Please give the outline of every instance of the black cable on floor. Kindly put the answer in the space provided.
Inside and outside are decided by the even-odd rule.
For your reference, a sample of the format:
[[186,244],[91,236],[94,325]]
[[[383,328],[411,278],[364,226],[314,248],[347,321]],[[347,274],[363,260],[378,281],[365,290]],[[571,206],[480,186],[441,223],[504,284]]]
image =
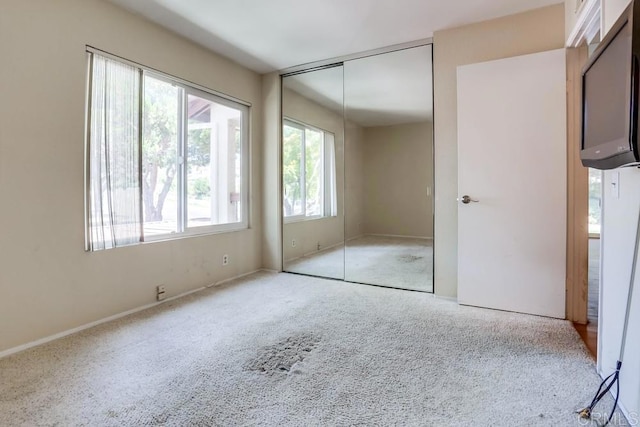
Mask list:
[[603,380],[589,406],[578,412],[583,419],[590,419],[594,408],[609,391],[614,384],[616,384],[616,390],[614,404],[612,409],[602,427],[608,425],[617,407],[619,392],[619,375],[622,362],[618,360],[616,367],[616,371]]

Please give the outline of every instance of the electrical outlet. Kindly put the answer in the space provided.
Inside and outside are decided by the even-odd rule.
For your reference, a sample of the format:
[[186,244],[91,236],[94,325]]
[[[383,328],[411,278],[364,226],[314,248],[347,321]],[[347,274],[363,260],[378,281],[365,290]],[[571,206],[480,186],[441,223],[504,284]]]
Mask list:
[[157,295],[157,300],[160,301],[164,300],[166,297],[166,290],[164,285],[160,285],[156,287]]
[[296,247],[296,240],[294,239],[292,239],[291,244],[292,247]]
[[229,264],[229,255],[225,254],[224,256],[223,254],[222,261],[222,265],[225,266]]

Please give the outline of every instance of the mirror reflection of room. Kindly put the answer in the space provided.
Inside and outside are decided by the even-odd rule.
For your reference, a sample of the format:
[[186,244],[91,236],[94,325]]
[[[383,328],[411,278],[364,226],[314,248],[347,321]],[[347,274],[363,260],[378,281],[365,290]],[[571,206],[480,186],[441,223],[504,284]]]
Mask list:
[[283,77],[282,169],[283,189],[283,250],[284,270],[289,272],[340,279],[344,278],[344,175],[343,88],[343,66],[329,68]]
[[343,65],[283,77],[282,167],[283,187],[283,271],[363,283],[428,292],[433,292],[433,135],[432,46],[427,45],[344,61]]
[[433,172],[432,46],[428,45],[344,62],[346,138],[346,224],[345,279],[349,281],[429,292],[433,291]]

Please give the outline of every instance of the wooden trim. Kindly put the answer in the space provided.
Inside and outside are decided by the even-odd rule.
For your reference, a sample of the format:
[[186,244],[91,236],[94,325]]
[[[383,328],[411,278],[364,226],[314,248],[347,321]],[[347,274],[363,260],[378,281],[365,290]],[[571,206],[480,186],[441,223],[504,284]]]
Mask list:
[[574,327],[580,336],[588,350],[595,360],[597,360],[597,345],[598,339],[597,326],[590,324],[586,325],[582,324],[574,323]]
[[567,49],[567,201],[567,240],[566,315],[567,319],[577,323],[587,324],[588,266],[588,169],[582,166],[580,159],[579,150],[581,134],[581,104],[582,100],[581,71],[588,58],[588,50],[586,46]]

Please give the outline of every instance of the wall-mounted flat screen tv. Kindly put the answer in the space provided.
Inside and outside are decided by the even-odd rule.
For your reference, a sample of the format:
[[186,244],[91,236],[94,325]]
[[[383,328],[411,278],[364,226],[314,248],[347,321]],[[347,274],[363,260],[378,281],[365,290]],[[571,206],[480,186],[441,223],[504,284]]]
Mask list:
[[640,163],[638,148],[638,101],[640,42],[640,2],[633,1],[616,22],[589,59],[582,72],[582,126],[581,159],[584,166],[599,169],[612,169],[624,166],[636,165]]

